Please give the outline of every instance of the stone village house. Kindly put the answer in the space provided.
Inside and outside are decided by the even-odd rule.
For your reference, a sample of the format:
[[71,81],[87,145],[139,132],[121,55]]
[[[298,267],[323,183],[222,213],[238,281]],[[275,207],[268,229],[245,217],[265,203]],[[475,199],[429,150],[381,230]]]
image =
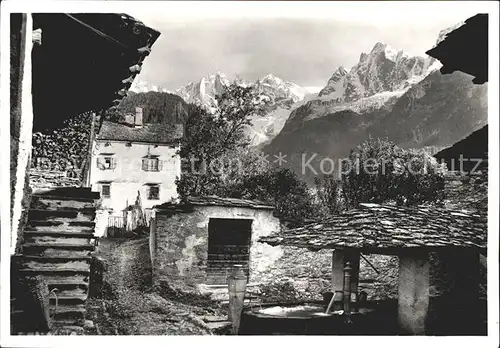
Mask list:
[[203,288],[222,289],[223,294],[227,296],[227,276],[235,265],[242,265],[251,285],[268,277],[264,274],[273,266],[276,258],[281,256],[280,252],[266,245],[257,243],[259,237],[266,236],[280,229],[279,219],[273,215],[273,206],[254,201],[207,196],[205,197],[190,197],[187,202],[182,204],[164,204],[155,208],[155,219],[151,220],[150,247],[154,282],[164,279],[171,283]]
[[[96,237],[106,235],[108,229],[134,229],[138,223],[148,224],[151,213],[151,208],[155,205],[169,201],[177,197],[175,181],[181,174],[181,162],[178,153],[183,131],[182,125],[143,124],[142,109],[138,107],[135,115],[127,115],[124,123],[104,121],[93,143],[89,180],[92,191],[100,192],[101,201],[97,212],[96,225]],[[145,213],[141,223],[137,221],[143,211]],[[137,210],[129,210],[130,206],[137,206]],[[134,216],[132,212],[137,212],[139,216]]]

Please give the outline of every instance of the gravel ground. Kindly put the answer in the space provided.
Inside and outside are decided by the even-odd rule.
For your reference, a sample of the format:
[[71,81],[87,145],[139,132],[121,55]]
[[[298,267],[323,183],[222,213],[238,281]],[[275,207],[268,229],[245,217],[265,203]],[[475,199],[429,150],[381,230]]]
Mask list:
[[204,315],[212,315],[225,316],[216,304],[195,295],[183,295],[160,288],[153,290],[152,285],[148,238],[120,240],[114,239],[101,240],[100,245],[96,255],[106,260],[106,271],[104,275],[104,294],[102,299],[92,298],[88,301],[87,318],[93,321],[93,325],[88,322],[86,334],[103,335],[208,335],[213,334],[200,318]]

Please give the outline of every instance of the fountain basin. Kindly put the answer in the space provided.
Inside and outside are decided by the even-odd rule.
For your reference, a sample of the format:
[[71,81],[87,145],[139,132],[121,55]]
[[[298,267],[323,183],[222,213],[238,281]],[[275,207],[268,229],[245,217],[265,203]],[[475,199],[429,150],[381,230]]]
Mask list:
[[[396,335],[400,334],[398,322],[398,304],[396,299],[368,301],[358,311],[350,316],[351,323],[346,323],[346,316],[335,312],[327,315],[324,313],[327,305],[322,301],[299,302],[289,303],[275,303],[263,305],[255,305],[245,308],[242,314],[240,329],[240,335]],[[487,335],[487,309],[486,300],[482,299],[469,306],[467,302],[457,304],[455,301],[451,303],[442,298],[430,298],[426,335],[449,336],[464,335],[468,336]],[[467,308],[462,308],[465,303]]]
[[326,307],[325,303],[320,301],[316,302],[312,302],[277,303],[252,306],[245,309],[242,315],[240,330],[240,334],[245,335],[351,335],[363,333],[366,334],[373,334],[373,330],[368,329],[372,326],[374,308],[360,308],[357,313],[353,313],[349,316],[350,322],[347,322],[347,317],[343,311],[337,311],[325,314]]

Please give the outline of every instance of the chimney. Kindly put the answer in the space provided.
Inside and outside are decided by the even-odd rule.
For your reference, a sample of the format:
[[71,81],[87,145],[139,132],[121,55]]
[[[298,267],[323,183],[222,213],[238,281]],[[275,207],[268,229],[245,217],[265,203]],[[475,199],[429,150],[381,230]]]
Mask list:
[[132,126],[134,125],[134,115],[130,114],[126,114],[128,115],[125,115],[125,123]]
[[137,128],[141,128],[143,125],[143,109],[140,107],[136,107],[135,122],[135,127]]

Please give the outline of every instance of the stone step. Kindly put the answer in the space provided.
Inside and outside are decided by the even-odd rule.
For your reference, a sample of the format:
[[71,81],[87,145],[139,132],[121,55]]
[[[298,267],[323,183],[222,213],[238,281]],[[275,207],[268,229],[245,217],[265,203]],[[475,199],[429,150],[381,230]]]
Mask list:
[[88,256],[48,256],[28,255],[21,255],[18,257],[21,261],[30,260],[41,262],[52,263],[62,262],[81,261],[86,261],[89,263],[91,262],[92,256],[86,255]]
[[68,235],[62,236],[44,235],[43,232],[38,234],[26,234],[25,242],[31,244],[45,245],[60,244],[85,245],[89,244],[93,244],[91,241],[93,237],[92,236],[84,235],[77,233],[68,233]]
[[27,236],[47,236],[62,237],[85,238],[95,238],[93,231],[93,230],[88,229],[86,230],[82,230],[78,232],[53,231],[47,231],[29,230],[29,229],[24,231],[24,235]]
[[35,220],[33,221],[42,220],[49,220],[67,221],[71,220],[82,221],[93,221],[95,218],[95,209],[83,209],[79,210],[73,209],[65,209],[61,207],[60,208],[50,209],[36,209],[30,208],[28,215],[28,221]]
[[[78,254],[75,252],[87,252],[86,256],[95,249],[95,245],[91,244],[76,244],[58,243],[44,244],[42,245],[34,243],[26,243],[22,245],[22,249],[24,254],[32,255],[47,256],[71,256],[76,257],[85,255]],[[56,251],[67,251],[70,253],[59,253]]]
[[44,274],[43,277],[44,280],[47,284],[50,290],[54,288],[63,289],[72,289],[81,287],[84,288],[89,288],[89,274],[79,274],[67,275],[61,274],[55,273],[57,274]]
[[52,197],[33,196],[30,206],[31,209],[55,209],[78,210],[95,210],[95,203],[94,199],[74,200],[70,198]]
[[32,194],[35,196],[40,196],[46,198],[68,199],[73,200],[96,200],[100,198],[100,193],[91,191],[91,188],[75,187],[58,187],[60,188],[55,188],[41,189],[37,190]]
[[79,297],[83,297],[87,298],[88,296],[88,288],[83,288],[79,287],[75,288],[64,288],[60,286],[56,286],[52,285],[50,287],[49,285],[49,290],[54,292],[51,294],[51,297],[55,298],[54,291],[56,295],[57,293],[58,298],[66,298]]
[[211,330],[215,332],[221,332],[230,330],[232,327],[232,323],[228,321],[225,321],[221,322],[209,322],[205,324],[211,329],[209,330]]
[[54,320],[58,322],[61,320],[83,320],[85,316],[86,309],[84,305],[58,305],[56,309],[55,303],[49,303],[49,312],[51,316]]
[[87,300],[88,296],[87,294],[66,296],[58,294],[56,299],[56,295],[52,294],[51,295],[49,299],[49,303],[55,305],[56,303],[59,305],[68,305],[66,306],[85,304],[86,300]]
[[88,282],[80,281],[75,281],[67,280],[61,279],[63,280],[54,280],[51,282],[47,281],[47,285],[50,291],[57,289],[57,293],[65,295],[72,294],[81,294],[88,293],[89,286]]
[[57,321],[53,326],[56,331],[57,331],[58,335],[64,335],[62,334],[69,335],[83,335],[85,331],[83,327],[83,320],[67,320],[63,322],[59,321]]
[[21,262],[21,269],[28,270],[28,269],[35,270],[57,270],[61,271],[66,270],[70,270],[90,268],[90,263],[87,261],[79,261],[73,260],[74,261],[51,262],[45,262],[48,260],[32,260],[28,259]]
[[80,275],[90,275],[90,269],[89,265],[85,264],[86,265],[76,265],[72,267],[66,267],[62,268],[56,267],[31,268],[23,268],[19,269],[20,274],[28,276],[37,275],[42,275],[47,274],[52,275],[57,274],[61,276],[70,276],[79,274]]
[[83,228],[94,230],[95,226],[95,221],[76,221],[73,219],[66,219],[68,220],[61,219],[56,220],[28,220],[26,227],[27,230],[38,231],[70,232],[74,231],[79,233]]
[[25,254],[34,256],[55,257],[80,257],[89,256],[93,252],[89,250],[75,249],[63,249],[56,247],[38,246],[36,247],[31,247],[24,249]]
[[212,322],[227,322],[228,320],[227,316],[225,317],[215,316],[211,315],[208,315],[200,317],[200,319],[207,323]]
[[83,328],[84,323],[84,319],[80,318],[81,319],[74,319],[68,318],[70,319],[57,319],[59,320],[53,322],[52,325],[53,328],[59,328],[74,327],[78,327]]

